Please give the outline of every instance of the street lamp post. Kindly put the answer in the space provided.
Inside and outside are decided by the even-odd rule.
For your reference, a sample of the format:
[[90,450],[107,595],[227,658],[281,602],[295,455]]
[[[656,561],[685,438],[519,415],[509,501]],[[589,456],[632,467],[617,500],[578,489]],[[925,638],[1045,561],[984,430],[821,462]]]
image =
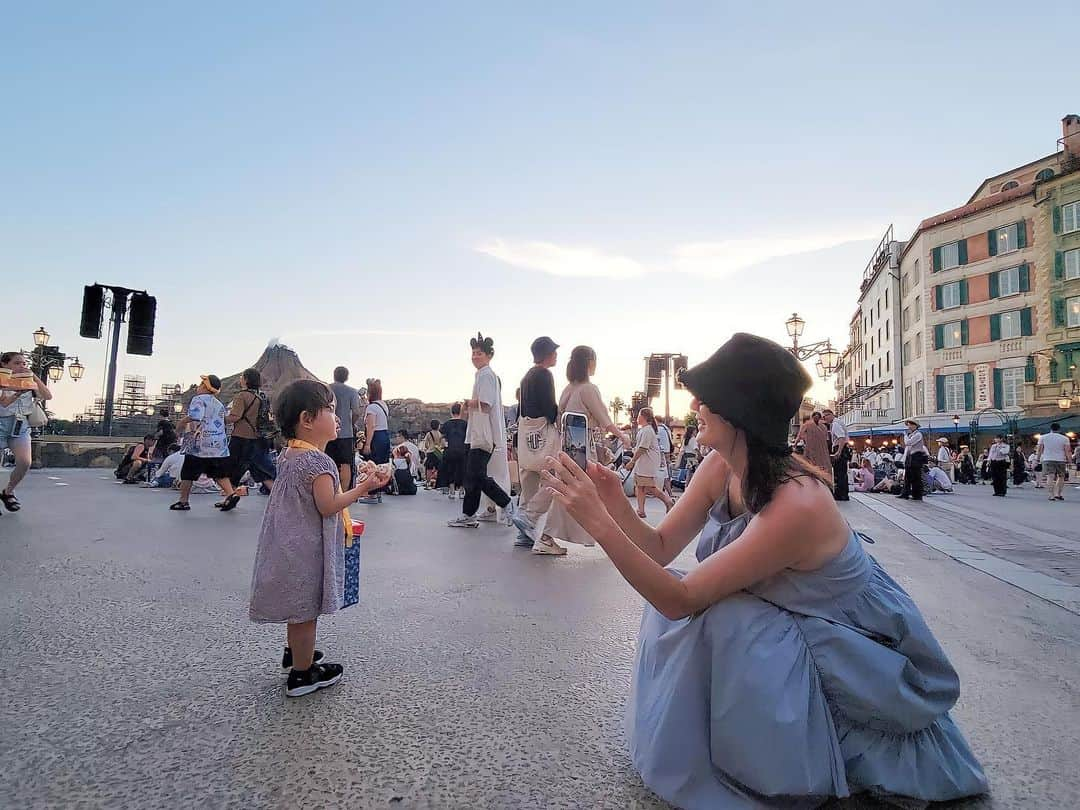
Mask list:
[[796,312],[785,323],[788,334],[792,341],[789,351],[799,360],[803,361],[815,356],[819,358],[814,367],[821,378],[825,379],[836,371],[839,365],[840,353],[833,348],[830,339],[800,346],[799,339],[802,335],[806,322]]
[[[954,441],[958,441],[958,428],[960,420],[959,415],[953,415],[954,433]],[[957,451],[960,448],[957,446]]]

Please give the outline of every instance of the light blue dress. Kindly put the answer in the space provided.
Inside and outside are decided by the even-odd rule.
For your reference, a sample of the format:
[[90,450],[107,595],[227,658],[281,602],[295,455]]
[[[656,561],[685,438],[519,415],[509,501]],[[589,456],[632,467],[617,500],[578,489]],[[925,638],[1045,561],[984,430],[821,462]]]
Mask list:
[[[671,621],[647,605],[641,627],[628,724],[632,758],[647,785],[665,799],[682,808],[814,807],[829,798],[867,792],[941,801],[984,793],[989,787],[982,768],[948,713],[960,694],[958,677],[909,595],[867,554],[853,531],[844,551],[820,569],[812,572],[784,571],[723,600],[693,618]],[[730,517],[725,497],[713,507],[695,553],[699,562],[740,536],[752,516]]]

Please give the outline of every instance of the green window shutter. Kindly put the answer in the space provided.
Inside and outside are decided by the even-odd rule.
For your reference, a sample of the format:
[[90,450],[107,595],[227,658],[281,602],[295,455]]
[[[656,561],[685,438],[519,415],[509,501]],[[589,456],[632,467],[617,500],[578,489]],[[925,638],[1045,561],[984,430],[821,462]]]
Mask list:
[[999,274],[995,272],[988,275],[989,297],[992,299],[999,297],[1000,293]]
[[1055,327],[1064,327],[1066,323],[1066,303],[1064,298],[1055,298],[1053,301],[1053,322]]
[[1020,267],[1018,272],[1019,278],[1019,287],[1021,292],[1029,292],[1031,288],[1030,285],[1030,271],[1028,263],[1023,263]]
[[1056,358],[1049,363],[1050,381],[1051,383],[1055,383],[1059,382],[1059,365]]
[[993,406],[996,408],[1001,408],[1002,396],[1002,377],[1001,370],[996,367],[993,371]]
[[936,310],[941,310],[943,307],[943,293],[941,285],[934,285],[934,305]]
[[945,378],[941,375],[935,375],[936,401],[936,411],[941,412],[945,411]]
[[970,411],[974,409],[974,372],[965,372],[964,377],[964,384],[965,410]]
[[1022,336],[1033,336],[1032,308],[1028,307],[1021,310],[1021,332]]
[[961,328],[961,345],[968,345],[969,341],[969,336],[968,321],[969,320],[965,319],[960,322]]
[[1028,356],[1025,368],[1025,382],[1036,382],[1036,368],[1034,358],[1033,356]]
[[[932,251],[932,273],[940,272],[942,268],[942,262],[941,247],[935,247]],[[1056,233],[1060,228],[1060,213],[1059,209],[1055,209],[1055,216],[1057,217],[1058,227],[1054,228]]]
[[1052,214],[1053,232],[1056,234],[1060,233],[1062,229],[1062,215],[1060,206],[1055,206],[1052,210]]
[[963,278],[960,282],[959,292],[961,305],[966,305],[969,303],[968,288],[968,281]]
[[990,337],[991,341],[996,341],[1000,340],[1000,314],[990,314]]
[[1017,242],[1018,248],[1023,248],[1027,247],[1026,224],[1026,220],[1022,220],[1017,223],[1017,233],[1018,231]]
[[942,348],[944,343],[943,336],[944,338],[944,327],[943,323],[938,325],[934,326],[934,347],[936,350]]
[[990,256],[997,256],[997,246],[998,242],[996,229],[992,229],[987,232],[988,246]]
[[966,265],[968,261],[968,257],[967,244],[966,240],[960,240],[957,242],[958,250],[958,261],[960,265]]
[[1055,280],[1063,280],[1064,276],[1064,257],[1062,251],[1057,251],[1055,254],[1053,276]]

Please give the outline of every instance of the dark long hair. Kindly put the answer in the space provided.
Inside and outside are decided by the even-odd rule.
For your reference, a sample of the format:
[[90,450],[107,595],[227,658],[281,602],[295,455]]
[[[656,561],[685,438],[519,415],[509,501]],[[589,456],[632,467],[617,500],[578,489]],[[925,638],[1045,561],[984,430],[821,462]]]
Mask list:
[[582,345],[573,349],[567,365],[566,375],[569,382],[589,382],[589,367],[596,362],[596,353],[591,347]]
[[828,486],[828,482],[821,470],[814,466],[801,455],[786,453],[779,453],[744,431],[740,431],[745,437],[747,452],[747,469],[742,488],[742,497],[746,509],[752,513],[759,513],[771,500],[779,486],[790,481],[807,478],[818,481]]

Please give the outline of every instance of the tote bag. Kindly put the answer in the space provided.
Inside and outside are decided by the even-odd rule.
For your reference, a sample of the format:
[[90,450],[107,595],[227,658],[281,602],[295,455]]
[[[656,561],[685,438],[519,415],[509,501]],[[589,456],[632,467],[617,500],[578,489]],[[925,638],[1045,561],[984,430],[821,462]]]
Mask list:
[[549,456],[557,456],[559,450],[560,436],[558,428],[543,417],[523,417],[519,420],[518,443],[518,462],[521,470],[539,472],[546,468],[545,459]]

